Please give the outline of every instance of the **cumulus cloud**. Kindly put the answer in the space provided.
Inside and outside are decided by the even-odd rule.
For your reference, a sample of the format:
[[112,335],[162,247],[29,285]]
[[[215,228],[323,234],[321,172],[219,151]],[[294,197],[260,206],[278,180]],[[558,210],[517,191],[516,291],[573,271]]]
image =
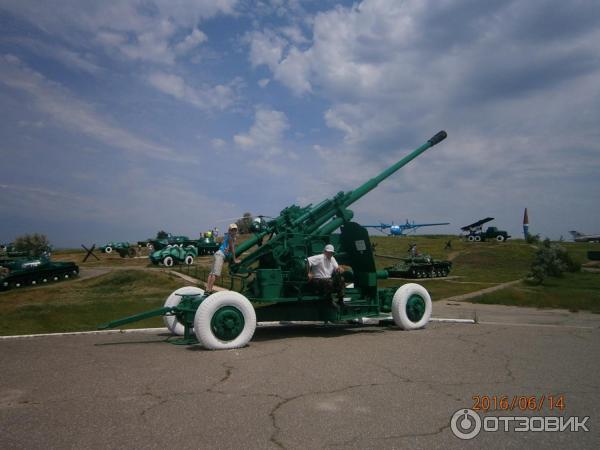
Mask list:
[[195,48],[195,47],[204,42],[208,39],[205,33],[197,29],[194,29],[193,32],[186,36],[184,40],[175,45],[175,49],[178,54],[184,54]]
[[237,134],[234,137],[234,143],[244,150],[252,151],[258,154],[260,158],[269,159],[274,156],[284,153],[282,146],[285,132],[290,126],[287,117],[284,112],[258,107],[255,112],[255,119],[253,124],[247,133]]

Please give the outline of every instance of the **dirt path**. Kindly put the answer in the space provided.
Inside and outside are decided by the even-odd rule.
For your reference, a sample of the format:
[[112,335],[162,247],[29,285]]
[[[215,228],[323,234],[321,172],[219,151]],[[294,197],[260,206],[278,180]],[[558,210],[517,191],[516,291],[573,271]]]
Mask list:
[[502,283],[491,287],[476,291],[468,293],[450,297],[444,298],[439,301],[462,301],[480,296],[481,295],[497,291],[518,284],[523,280],[519,279],[508,282]]

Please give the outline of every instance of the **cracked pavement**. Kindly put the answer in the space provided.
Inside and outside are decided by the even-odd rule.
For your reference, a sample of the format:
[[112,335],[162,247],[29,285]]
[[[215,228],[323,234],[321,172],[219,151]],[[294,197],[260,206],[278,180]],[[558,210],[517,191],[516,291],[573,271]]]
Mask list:
[[[472,316],[476,310],[479,324],[430,323],[426,329],[406,332],[391,326],[295,326],[259,328],[248,348],[227,351],[206,351],[197,346],[177,346],[166,343],[167,334],[151,333],[31,338],[0,341],[0,440],[3,448],[274,448],[379,448],[599,448],[600,394],[600,319],[599,315],[434,302],[434,315],[447,317]],[[549,433],[483,432],[471,441],[458,440],[450,431],[450,418],[459,408],[471,408],[475,395],[535,395],[564,394],[565,411],[542,410],[542,415],[590,416],[588,433]],[[514,411],[503,415],[529,415]]]

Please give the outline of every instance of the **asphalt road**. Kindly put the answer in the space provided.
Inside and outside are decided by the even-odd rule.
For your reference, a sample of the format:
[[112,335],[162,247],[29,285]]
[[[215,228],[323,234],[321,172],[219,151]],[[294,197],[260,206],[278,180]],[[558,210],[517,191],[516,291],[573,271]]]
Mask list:
[[[0,340],[0,446],[13,449],[62,448],[375,448],[600,448],[600,316],[591,314],[435,302],[434,316],[477,318],[479,324],[432,323],[424,330],[406,332],[390,327],[363,326],[353,327],[294,326],[259,328],[249,346],[238,350],[210,352],[195,346],[175,346],[164,342],[168,337],[160,332],[31,338]],[[482,431],[472,440],[461,441],[451,432],[450,419],[455,411],[474,406],[474,395],[518,399],[513,411],[480,413],[481,418],[496,416],[587,416],[587,432],[552,432]],[[545,398],[539,412],[519,412],[518,396]],[[550,409],[550,395],[563,400],[564,409]]]

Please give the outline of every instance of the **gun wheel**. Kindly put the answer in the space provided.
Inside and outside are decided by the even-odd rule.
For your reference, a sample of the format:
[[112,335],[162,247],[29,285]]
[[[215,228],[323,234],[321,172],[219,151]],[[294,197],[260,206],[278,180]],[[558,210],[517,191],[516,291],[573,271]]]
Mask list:
[[108,246],[105,249],[105,253],[109,254],[112,253],[113,250],[112,247]]
[[405,330],[411,330],[424,327],[430,320],[432,309],[432,304],[430,296],[426,289],[421,285],[414,283],[407,283],[399,288],[394,295],[392,303],[392,315],[396,325]]
[[194,319],[194,331],[200,344],[208,349],[214,350],[240,348],[246,346],[253,336],[256,328],[256,315],[254,309],[248,299],[241,294],[233,291],[222,291],[211,295],[200,304]]
[[[178,305],[181,301],[183,295],[203,295],[204,291],[199,288],[191,286],[186,286],[176,290],[168,296],[164,304],[164,307],[173,307]],[[184,325],[173,315],[163,316],[163,322],[170,332],[179,336],[184,336]]]
[[185,258],[185,261],[184,261],[186,265],[192,265],[194,261],[194,260],[193,256],[189,255],[188,254]]

